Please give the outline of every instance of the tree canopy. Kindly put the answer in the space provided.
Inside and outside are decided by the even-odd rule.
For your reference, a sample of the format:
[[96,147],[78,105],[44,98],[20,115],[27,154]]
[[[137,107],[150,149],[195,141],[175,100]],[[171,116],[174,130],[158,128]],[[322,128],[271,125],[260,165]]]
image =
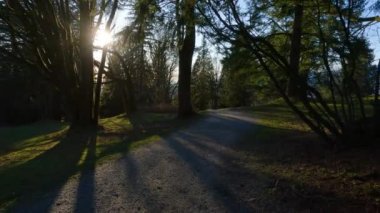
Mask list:
[[[136,110],[157,105],[176,106],[179,117],[187,117],[196,111],[212,108],[260,104],[281,97],[292,110],[313,130],[328,142],[347,141],[353,136],[362,134],[371,135],[377,131],[379,72],[373,64],[374,54],[364,33],[367,27],[378,20],[377,16],[365,17],[367,0],[335,0],[328,1],[316,0],[309,1],[257,0],[250,1],[236,0],[221,1],[211,0],[135,0],[131,1],[113,0],[88,0],[68,1],[9,0],[0,2],[0,55],[3,59],[0,65],[2,86],[12,88],[12,94],[23,94],[21,99],[17,100],[3,92],[1,96],[8,103],[0,110],[23,113],[19,105],[25,104],[25,114],[35,114],[25,119],[30,121],[47,117],[69,120],[73,126],[97,125],[99,116],[126,112],[129,116]],[[98,31],[111,32],[115,23],[115,15],[120,10],[129,11],[129,22],[119,23],[121,31],[114,32],[113,41],[101,47],[93,46]],[[217,46],[223,57],[222,69],[218,70],[210,50]],[[366,110],[367,98],[374,94],[374,115]],[[196,49],[196,38],[202,36],[204,41],[200,47]],[[370,6],[374,13],[378,12],[378,2]],[[19,119],[10,112],[6,120]],[[101,52],[101,58],[94,58],[95,52]],[[198,56],[193,60],[194,52]]]

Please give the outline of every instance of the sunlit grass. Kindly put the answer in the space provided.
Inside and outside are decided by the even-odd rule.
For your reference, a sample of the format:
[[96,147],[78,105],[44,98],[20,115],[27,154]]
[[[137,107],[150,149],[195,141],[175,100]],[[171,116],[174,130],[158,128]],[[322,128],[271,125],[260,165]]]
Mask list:
[[49,134],[62,130],[68,125],[60,122],[48,121],[42,121],[32,124],[28,125],[24,125],[12,127],[0,127],[0,153],[6,152],[12,149],[19,149],[28,144],[38,142],[43,140],[43,139],[51,137]]
[[23,163],[36,157],[42,153],[50,149],[56,145],[61,137],[64,135],[67,130],[67,124],[56,122],[48,121],[43,122],[39,122],[34,124],[15,127],[10,127],[0,128],[0,136],[1,140],[0,145],[0,171],[1,171],[9,167],[18,165]]
[[[261,125],[273,128],[285,129],[290,130],[295,130],[307,132],[311,130],[305,123],[301,121],[299,117],[290,109],[282,99],[276,99],[269,104],[261,106],[257,106],[253,108],[252,115],[257,119],[257,123]],[[364,97],[364,110],[367,117],[373,116],[373,104],[372,106],[373,97]],[[355,111],[357,119],[361,118],[361,113],[360,109],[358,105],[356,105]],[[341,114],[342,112],[342,104],[337,104],[338,113]],[[305,110],[301,103],[297,103],[296,106],[301,110]],[[332,103],[328,103],[329,108],[334,111],[334,107]]]
[[302,122],[300,122],[299,118],[295,115],[293,111],[284,104],[270,104],[272,105],[259,106],[254,108],[251,113],[256,119],[257,123],[261,125],[273,128],[285,129],[289,130],[310,131],[310,128]]
[[122,115],[119,115],[112,117],[101,119],[99,123],[103,126],[105,132],[114,132],[112,133],[123,132],[128,131],[133,129],[133,126],[130,121],[126,116],[125,114],[120,114]]

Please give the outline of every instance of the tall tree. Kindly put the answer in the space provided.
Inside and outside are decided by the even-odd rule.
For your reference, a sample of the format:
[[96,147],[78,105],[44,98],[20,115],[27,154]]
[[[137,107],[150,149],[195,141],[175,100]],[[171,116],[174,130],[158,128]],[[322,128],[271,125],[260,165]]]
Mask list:
[[[231,43],[237,42],[254,56],[260,67],[270,78],[285,101],[294,112],[313,130],[326,140],[332,142],[350,140],[353,135],[366,131],[358,120],[365,118],[365,114],[360,89],[358,82],[361,70],[358,66],[360,58],[354,50],[354,46],[359,44],[363,38],[360,33],[364,26],[358,21],[365,5],[365,1],[321,1],[317,0],[311,1],[297,1],[294,10],[293,29],[289,30],[287,19],[281,19],[276,23],[271,13],[279,9],[275,1],[266,1],[256,0],[246,4],[242,7],[243,1],[229,0],[222,5],[213,0],[206,0],[204,9],[200,10],[209,28],[210,34],[215,36],[220,40]],[[299,45],[306,41],[311,44],[322,37],[314,23],[319,23],[320,27],[331,30],[327,39],[321,42],[327,48],[315,49],[314,56],[318,55],[324,58],[325,70],[317,64],[303,62],[302,54],[308,53]],[[322,92],[321,85],[311,79],[311,75],[327,71],[333,90],[338,92],[342,107],[332,107],[328,103],[328,99]],[[281,78],[276,74],[276,70],[281,71],[282,75],[295,82],[296,88],[304,95],[299,95],[299,102],[290,98],[281,82]],[[302,22],[307,20],[314,27],[302,34]],[[267,21],[273,22],[273,27],[281,29],[281,32],[277,32],[268,27]],[[300,62],[303,69],[310,71],[305,77],[300,74]],[[289,7],[289,1],[279,1],[281,6]],[[332,70],[330,65],[340,61],[340,66]],[[278,43],[287,43],[291,50],[281,49],[284,45]],[[291,34],[290,39],[283,36],[287,36]],[[311,45],[312,48],[318,45]]]
[[202,49],[196,58],[192,72],[192,83],[191,81],[192,86],[191,90],[192,94],[192,103],[197,109],[202,110],[209,108],[210,104],[211,96],[211,83],[213,68],[212,62],[207,50],[206,47],[202,47]]
[[[64,106],[67,116],[73,125],[87,126],[94,124],[94,117],[93,113],[94,103],[93,93],[94,77],[93,46],[94,33],[97,26],[101,23],[105,7],[98,5],[96,0],[81,0],[74,2],[68,0],[54,1],[50,0],[42,1],[35,0],[29,1],[13,0],[9,0],[1,7],[9,12],[0,14],[0,19],[4,21],[9,28],[9,33],[15,37],[12,42],[18,51],[12,52],[2,48],[2,51],[33,68],[41,78],[50,82],[52,86],[58,89],[63,97]],[[99,16],[98,23],[94,23],[95,14]]]
[[153,99],[156,104],[165,103],[170,104],[172,99],[171,95],[173,86],[173,74],[177,65],[177,56],[176,49],[174,46],[174,40],[173,36],[175,28],[174,29],[175,24],[171,19],[166,21],[159,21],[155,27],[153,40],[150,43],[151,65],[153,73],[152,92]]
[[301,50],[302,25],[303,13],[303,1],[299,0],[296,0],[294,8],[294,17],[292,31],[291,40],[291,44],[289,60],[290,70],[288,89],[288,94],[290,97],[294,97],[305,96],[300,92],[304,91],[304,85],[296,86],[300,83],[303,83],[303,81],[299,79],[299,74]]
[[93,32],[93,21],[94,17],[93,12],[95,9],[96,1],[90,0],[79,0],[80,16],[80,35],[79,44],[80,66],[80,75],[81,79],[80,88],[82,98],[78,100],[80,104],[79,115],[79,120],[81,125],[86,125],[90,124],[94,121],[93,112],[93,87],[94,83],[93,42],[94,37]]
[[191,81],[192,59],[194,53],[195,43],[195,30],[196,26],[195,19],[195,12],[196,0],[176,0],[176,7],[177,29],[177,35],[179,62],[178,90],[178,117],[185,117],[189,116],[193,114],[193,110],[191,102]]
[[203,110],[212,107],[216,107],[216,89],[218,82],[217,76],[215,76],[215,71],[209,51],[206,44],[205,39],[203,39],[202,46],[195,61],[192,72],[192,83],[191,81],[192,89],[192,104],[199,110]]

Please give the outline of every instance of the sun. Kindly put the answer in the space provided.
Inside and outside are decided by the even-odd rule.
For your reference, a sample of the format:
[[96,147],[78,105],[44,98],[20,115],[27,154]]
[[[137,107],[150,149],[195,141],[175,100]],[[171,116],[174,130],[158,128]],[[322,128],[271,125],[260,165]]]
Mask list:
[[103,47],[103,46],[108,44],[113,41],[113,36],[108,32],[104,30],[99,29],[96,34],[95,36],[94,43],[95,46]]

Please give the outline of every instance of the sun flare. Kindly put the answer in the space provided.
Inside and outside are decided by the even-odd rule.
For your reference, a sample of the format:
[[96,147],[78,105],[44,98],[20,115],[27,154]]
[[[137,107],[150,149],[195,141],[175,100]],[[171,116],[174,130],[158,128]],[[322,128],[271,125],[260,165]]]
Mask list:
[[106,30],[101,30],[99,29],[96,34],[95,37],[94,41],[94,45],[97,46],[103,47],[105,45],[109,44],[111,41],[112,43],[113,37],[110,33],[105,31]]

